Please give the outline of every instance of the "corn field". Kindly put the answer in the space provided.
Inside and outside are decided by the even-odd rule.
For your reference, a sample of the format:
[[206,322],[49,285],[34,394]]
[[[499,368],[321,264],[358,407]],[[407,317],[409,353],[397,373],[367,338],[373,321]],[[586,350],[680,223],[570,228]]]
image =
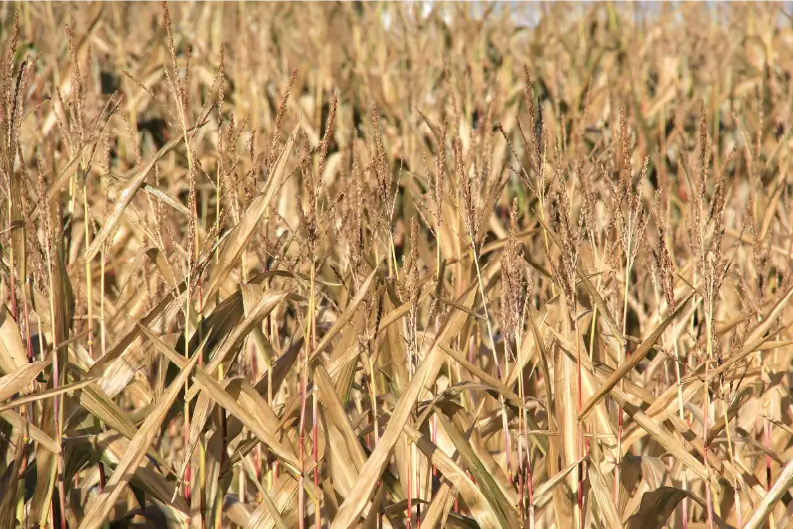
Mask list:
[[793,11],[784,3],[222,3],[6,3],[0,13],[0,528],[96,529],[269,528],[792,529],[793,525],[793,269]]

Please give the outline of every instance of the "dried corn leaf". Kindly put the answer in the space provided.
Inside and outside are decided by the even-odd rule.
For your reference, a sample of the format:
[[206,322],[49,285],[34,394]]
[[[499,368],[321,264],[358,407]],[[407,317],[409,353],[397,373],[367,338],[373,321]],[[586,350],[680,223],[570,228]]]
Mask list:
[[107,518],[117,499],[121,494],[133,473],[135,473],[158,432],[167,412],[184,386],[185,382],[190,375],[199,358],[197,354],[184,362],[184,366],[178,376],[170,385],[160,401],[150,413],[133,438],[124,454],[115,469],[104,490],[88,505],[85,516],[80,523],[79,529],[98,529]]

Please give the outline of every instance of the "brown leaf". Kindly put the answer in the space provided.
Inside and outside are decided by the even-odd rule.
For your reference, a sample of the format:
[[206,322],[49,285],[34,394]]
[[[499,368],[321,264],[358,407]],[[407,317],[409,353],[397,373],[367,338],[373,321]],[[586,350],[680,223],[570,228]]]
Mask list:
[[274,165],[264,189],[251,203],[242,216],[239,222],[229,233],[225,243],[219,253],[220,259],[211,275],[210,281],[205,292],[206,299],[212,299],[232,269],[239,264],[240,258],[250,239],[259,221],[268,209],[275,195],[279,191],[284,174],[286,162],[291,152],[300,124],[298,124],[288,138],[283,150]]
[[[269,431],[251,415],[230,395],[223,389],[218,381],[210,376],[203,368],[197,367],[193,379],[202,391],[206,391],[215,401],[238,419],[272,451],[274,455],[280,458],[286,467],[295,472],[299,468],[296,457],[291,451],[282,445],[273,432]],[[178,366],[182,367],[186,364],[186,360],[169,346],[144,327],[142,331],[161,353]]]
[[[387,427],[380,440],[361,471],[356,482],[353,493],[345,498],[331,526],[332,529],[338,529],[350,527],[355,524],[369,499],[390,457],[391,452],[402,434],[406,423],[417,399],[428,383],[434,381],[439,371],[445,355],[436,343],[457,334],[467,318],[468,314],[457,311],[450,315],[433,344],[429,346],[424,359],[418,367],[409,385],[405,389],[395,407]],[[460,301],[470,308],[476,296],[475,283],[471,283]]]
[[[0,401],[6,400],[23,389],[31,383],[51,362],[47,361],[39,361],[41,362],[26,363],[12,372],[0,378]],[[3,406],[0,406],[1,411]]]
[[[706,506],[705,501],[689,491],[670,487],[660,487],[654,491],[646,492],[642,497],[641,505],[638,512],[629,518],[626,529],[661,529],[682,499],[687,497],[698,503],[704,510]],[[718,517],[714,515],[715,520],[720,528],[726,529],[726,525]]]
[[190,375],[200,356],[196,354],[189,360],[185,360],[184,365],[179,374],[166,390],[161,399],[149,414],[131,441],[128,449],[122,457],[102,492],[88,505],[86,513],[80,524],[79,529],[98,529],[107,518],[117,499],[120,495],[145,456],[149,447],[158,433],[167,413]]
[[583,420],[600,400],[606,396],[619,382],[623,378],[646,357],[668,326],[678,315],[691,299],[689,295],[687,298],[678,304],[675,312],[667,317],[651,334],[624,363],[621,364],[613,374],[609,377],[601,388],[586,402],[578,416],[579,421]]

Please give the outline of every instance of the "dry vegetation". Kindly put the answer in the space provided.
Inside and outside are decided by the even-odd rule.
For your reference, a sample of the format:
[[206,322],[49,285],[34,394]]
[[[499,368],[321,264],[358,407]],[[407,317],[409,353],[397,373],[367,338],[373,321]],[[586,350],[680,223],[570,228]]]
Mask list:
[[[793,528],[793,403],[790,396],[793,230],[791,185],[792,21],[779,5],[615,5],[490,6],[402,4],[26,4],[2,6],[0,98],[0,280],[0,527],[408,528],[433,527],[682,528]],[[520,10],[540,14],[537,25],[522,27]]]

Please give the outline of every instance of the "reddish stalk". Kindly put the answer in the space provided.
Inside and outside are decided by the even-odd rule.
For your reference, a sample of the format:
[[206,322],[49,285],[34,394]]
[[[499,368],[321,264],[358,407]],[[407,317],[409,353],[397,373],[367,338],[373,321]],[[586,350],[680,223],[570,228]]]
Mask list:
[[[314,485],[319,489],[318,446],[317,440],[318,436],[318,430],[317,426],[318,422],[317,411],[318,407],[317,396],[317,392],[313,391],[312,414],[312,440],[314,475]],[[316,529],[321,529],[321,521],[319,500],[315,498],[315,521]],[[316,349],[317,345],[316,340],[316,318],[312,318],[312,348]]]
[[307,384],[307,361],[310,353],[308,352],[309,343],[307,339],[306,344],[305,353],[300,365],[301,379],[300,385],[301,399],[301,403],[299,427],[298,455],[300,471],[298,487],[298,525],[300,529],[304,528],[305,505],[304,478],[304,474],[305,470],[304,465],[304,448],[305,438],[304,433]]
[[301,374],[301,381],[300,386],[301,398],[299,428],[298,452],[300,471],[298,489],[298,524],[300,529],[304,529],[305,505],[305,492],[303,482],[305,478],[305,466],[304,462],[305,446],[306,406],[307,399],[308,369],[309,369],[308,362],[311,353],[310,348],[313,341],[312,332],[315,328],[314,299],[314,291],[315,277],[314,262],[312,259],[311,268],[311,275],[309,299],[308,318],[304,351],[304,356],[299,367]]
[[407,518],[406,525],[407,529],[411,529],[412,517],[412,497],[413,493],[412,482],[412,450],[409,454],[408,468],[407,487],[408,494],[407,503]]
[[[584,424],[578,421],[578,457],[581,461],[578,466],[578,479],[579,477],[577,496],[577,500],[579,512],[579,529],[584,529],[583,493],[584,479],[584,464],[583,460],[584,450]],[[574,327],[574,333],[576,340],[577,368],[577,404],[579,416],[582,409],[582,371],[580,341],[578,331],[578,325],[576,316],[577,312],[577,302],[574,301],[574,319],[573,323]]]

